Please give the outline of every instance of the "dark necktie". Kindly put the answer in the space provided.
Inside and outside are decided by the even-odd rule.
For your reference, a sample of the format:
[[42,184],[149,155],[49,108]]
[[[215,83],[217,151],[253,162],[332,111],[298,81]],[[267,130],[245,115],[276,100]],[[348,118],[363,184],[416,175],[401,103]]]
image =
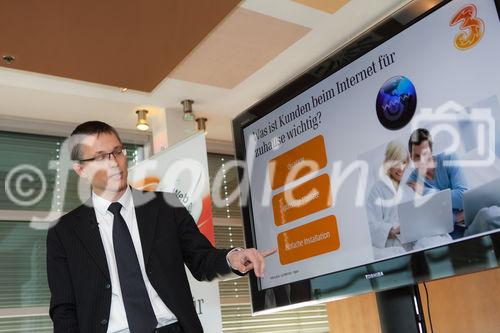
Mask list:
[[138,259],[130,233],[125,221],[120,213],[122,206],[119,202],[113,202],[108,209],[114,215],[113,226],[113,241],[117,267],[121,288],[123,300],[130,332],[137,333],[153,332],[157,325],[157,320],[148,295],[141,271]]

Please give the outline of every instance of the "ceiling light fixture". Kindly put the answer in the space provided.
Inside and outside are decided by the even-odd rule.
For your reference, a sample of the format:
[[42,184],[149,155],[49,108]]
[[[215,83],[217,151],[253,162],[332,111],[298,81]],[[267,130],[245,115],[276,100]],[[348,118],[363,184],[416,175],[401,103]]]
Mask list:
[[3,55],[2,57],[3,61],[7,64],[12,64],[15,60],[16,58],[14,56],[10,55]]
[[150,126],[147,120],[147,115],[148,111],[144,109],[139,109],[141,110],[137,110],[136,113],[138,116],[138,118],[136,126],[138,130],[144,131],[148,130]]
[[121,93],[122,92],[125,92],[129,89],[125,87],[121,87],[123,88],[120,88]]
[[183,115],[183,119],[186,121],[192,121],[194,120],[194,116],[192,110],[192,105],[194,102],[193,100],[187,99],[185,101],[184,99],[181,103],[183,106],[183,110],[184,114]]
[[198,131],[203,131],[206,136],[207,133],[206,122],[208,121],[207,118],[201,117],[196,119]]

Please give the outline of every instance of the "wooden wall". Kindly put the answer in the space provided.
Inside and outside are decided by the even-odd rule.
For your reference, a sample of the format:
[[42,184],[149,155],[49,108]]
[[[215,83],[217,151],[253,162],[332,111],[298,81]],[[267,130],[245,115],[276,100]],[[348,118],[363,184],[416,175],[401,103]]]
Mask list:
[[330,331],[330,333],[381,333],[376,298],[374,293],[371,293],[332,302],[327,304],[327,309]]
[[[438,280],[427,283],[433,327],[435,333],[500,333],[500,268],[487,271]],[[368,294],[328,303],[327,308],[330,327],[330,333],[381,333],[375,293]],[[420,290],[426,324],[430,333],[425,291],[421,283]]]

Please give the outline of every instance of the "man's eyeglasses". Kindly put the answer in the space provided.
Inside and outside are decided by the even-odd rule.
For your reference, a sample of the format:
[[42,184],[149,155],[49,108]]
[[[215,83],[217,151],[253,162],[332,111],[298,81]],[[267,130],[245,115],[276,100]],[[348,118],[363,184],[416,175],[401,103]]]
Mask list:
[[78,160],[80,163],[83,162],[99,161],[103,161],[107,159],[110,160],[112,155],[113,155],[115,159],[119,158],[124,157],[128,154],[127,153],[126,149],[122,146],[123,147],[118,147],[112,151],[113,152],[99,154],[91,158]]

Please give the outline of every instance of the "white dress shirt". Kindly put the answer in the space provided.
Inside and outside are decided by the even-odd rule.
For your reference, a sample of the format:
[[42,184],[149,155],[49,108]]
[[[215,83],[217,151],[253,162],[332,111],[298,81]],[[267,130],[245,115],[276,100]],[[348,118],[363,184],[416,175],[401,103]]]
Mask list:
[[[111,202],[93,193],[92,198],[100,234],[103,244],[108,266],[111,282],[112,294],[110,314],[107,333],[129,333],[127,318],[122,297],[114,250],[112,232],[114,215],[107,210]],[[128,187],[126,191],[118,201],[122,205],[121,214],[127,225],[132,238],[142,274],[151,303],[158,322],[158,327],[164,326],[178,321],[175,316],[167,307],[160,298],[156,291],[151,284],[146,274],[142,248],[131,190]]]

